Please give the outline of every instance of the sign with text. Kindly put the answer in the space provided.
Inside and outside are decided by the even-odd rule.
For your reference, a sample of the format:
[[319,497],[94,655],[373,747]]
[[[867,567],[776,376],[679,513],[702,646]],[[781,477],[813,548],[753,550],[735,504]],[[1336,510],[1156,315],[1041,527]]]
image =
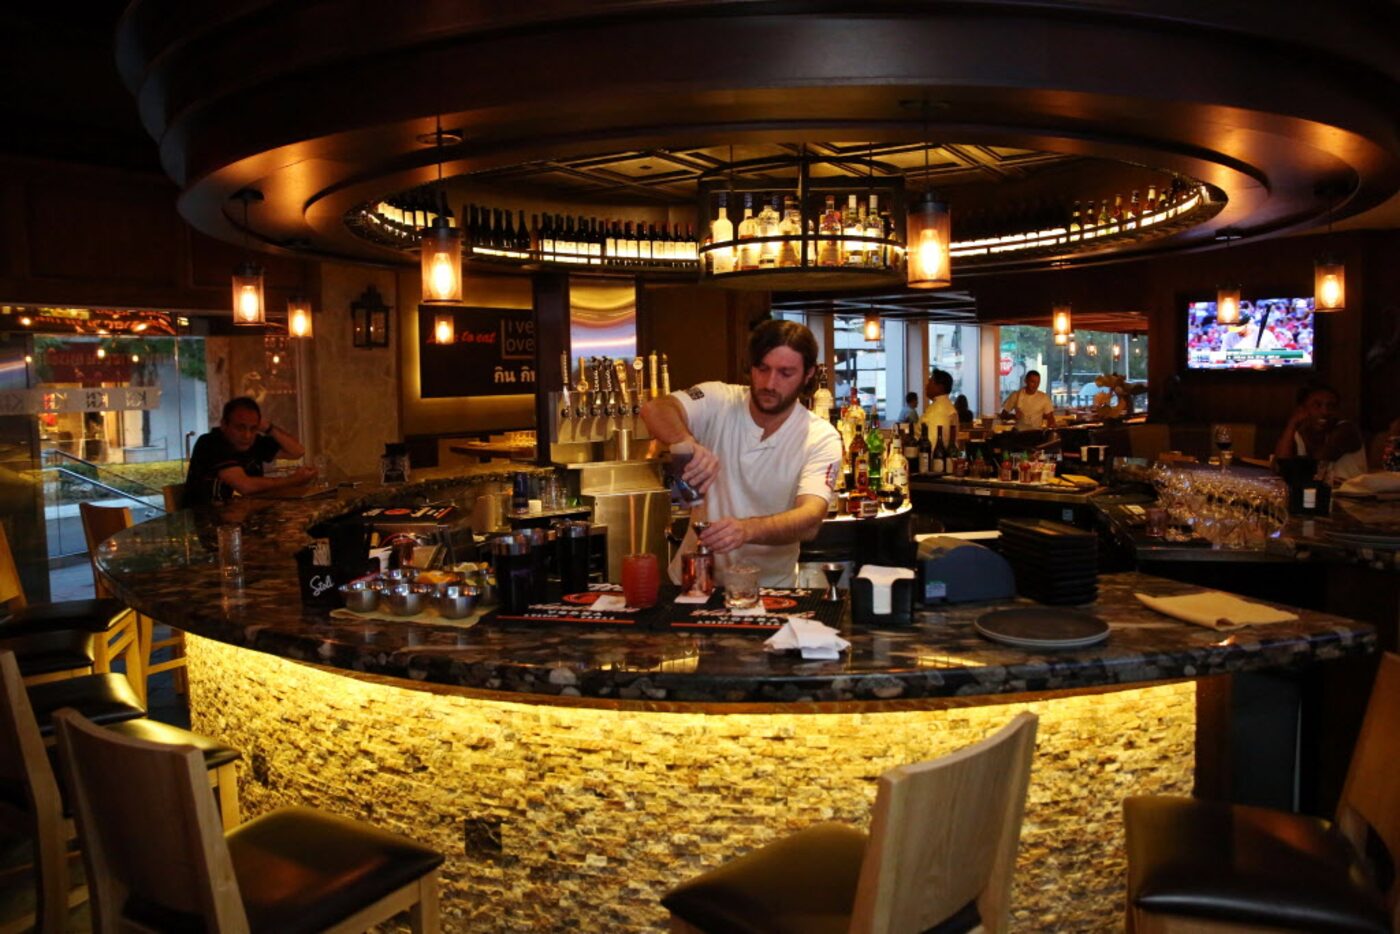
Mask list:
[[154,411],[160,408],[161,389],[157,387],[118,387],[90,389],[29,389],[0,391],[0,415],[18,415],[105,411]]
[[[532,310],[438,305],[419,305],[419,348],[421,394],[424,399],[487,395],[535,394],[536,390],[535,329]],[[438,344],[436,320],[444,315],[452,316],[451,342]]]

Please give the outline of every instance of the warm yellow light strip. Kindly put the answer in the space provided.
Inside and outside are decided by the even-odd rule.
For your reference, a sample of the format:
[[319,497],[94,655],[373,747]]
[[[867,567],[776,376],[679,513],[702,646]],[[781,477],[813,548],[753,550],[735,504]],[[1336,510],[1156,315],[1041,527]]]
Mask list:
[[[1187,683],[1031,702],[990,699],[986,706],[862,713],[803,713],[800,705],[777,705],[778,713],[705,714],[583,708],[475,698],[375,683],[190,636],[187,643],[193,726],[241,749],[240,796],[248,817],[288,804],[308,804],[377,823],[434,845],[447,855],[442,886],[445,931],[477,929],[486,917],[496,929],[540,930],[558,928],[561,906],[580,931],[655,930],[665,925],[659,895],[685,878],[804,825],[831,819],[864,825],[882,770],[950,753],[993,732],[1023,709],[1042,717],[1013,900],[1018,926],[1025,930],[1108,929],[1120,923],[1123,862],[1119,802],[1129,794],[1191,792],[1194,742],[1194,685]],[[565,665],[537,673],[542,686],[569,692],[575,673]],[[644,674],[625,693],[639,704],[667,698]],[[341,636],[359,638],[351,626]]]

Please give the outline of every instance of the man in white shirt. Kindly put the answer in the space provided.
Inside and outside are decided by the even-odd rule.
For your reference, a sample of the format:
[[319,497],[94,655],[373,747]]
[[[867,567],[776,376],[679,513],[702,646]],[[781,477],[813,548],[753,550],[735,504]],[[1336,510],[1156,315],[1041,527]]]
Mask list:
[[1007,399],[1002,409],[1001,416],[1004,420],[1014,420],[1016,430],[1037,430],[1054,427],[1054,407],[1047,394],[1039,392],[1041,377],[1039,371],[1031,370],[1026,374],[1023,388],[1012,393]]
[[929,403],[920,422],[927,426],[930,442],[936,445],[940,427],[945,445],[953,443],[955,439],[960,420],[956,408],[951,400],[952,376],[945,371],[935,368],[931,373],[926,387]]
[[[695,452],[681,477],[707,496],[704,507],[709,523],[701,540],[716,553],[719,575],[740,559],[757,565],[762,586],[793,587],[801,541],[813,539],[826,515],[841,462],[841,441],[835,429],[796,402],[815,375],[817,344],[810,330],[796,322],[769,320],[756,327],[750,339],[751,387],[711,381],[647,402],[641,414],[653,438],[669,445],[690,441]],[[672,580],[678,577],[679,554],[694,549],[695,534],[692,526],[672,566]]]

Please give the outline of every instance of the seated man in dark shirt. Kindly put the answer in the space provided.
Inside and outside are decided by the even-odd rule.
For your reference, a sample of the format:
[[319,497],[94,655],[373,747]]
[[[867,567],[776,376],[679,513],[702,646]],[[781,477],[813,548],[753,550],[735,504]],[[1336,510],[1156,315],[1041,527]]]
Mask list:
[[224,407],[220,425],[197,440],[189,461],[183,506],[190,507],[228,501],[235,492],[246,495],[305,484],[315,476],[315,468],[304,466],[285,477],[267,478],[262,476],[263,464],[279,457],[296,458],[304,455],[304,449],[296,438],[271,423],[264,423],[259,405],[247,396],[231,399]]

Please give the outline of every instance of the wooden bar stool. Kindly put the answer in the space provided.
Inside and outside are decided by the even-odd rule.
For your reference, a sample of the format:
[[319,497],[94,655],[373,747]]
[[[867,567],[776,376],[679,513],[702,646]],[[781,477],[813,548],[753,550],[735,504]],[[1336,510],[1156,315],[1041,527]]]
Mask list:
[[[198,751],[149,743],[104,731],[70,710],[56,714],[61,760],[73,799],[92,898],[94,929],[101,934],[132,930],[185,930],[275,932],[287,934],[320,931],[362,931],[408,909],[413,932],[437,932],[437,871],[444,858],[431,848],[373,827],[305,808],[285,808],[259,817],[226,834],[220,833],[211,795],[205,790]],[[150,820],[157,812],[173,819]]]
[[[54,764],[57,748],[45,745],[31,700],[22,685],[14,654],[0,651],[0,825],[29,837],[35,842],[36,916],[23,922],[42,932],[63,931],[69,907],[86,897],[85,889],[72,890],[66,857],[67,843],[77,835]],[[197,749],[219,794],[220,810],[226,830],[239,823],[235,767],[239,751],[190,731],[140,718],[115,722],[106,727],[120,735]],[[71,689],[76,682],[69,681],[65,707],[81,706],[84,699]],[[103,714],[109,718],[114,715],[107,700],[102,701]],[[111,674],[94,678],[110,678],[125,686],[125,681]],[[45,717],[52,731],[52,716]]]
[[[179,693],[185,693],[185,655],[183,630],[171,629],[169,638],[154,640],[154,620],[130,610],[134,614],[139,640],[139,652],[143,675],[138,691],[144,701],[150,676],[166,671],[175,670],[176,688]],[[132,525],[131,510],[126,507],[104,507],[84,502],[80,504],[80,512],[92,569],[95,593],[100,597],[112,596],[97,567],[96,558],[98,546],[112,536]],[[161,662],[154,661],[154,653],[169,648],[173,657]]]
[[168,514],[176,512],[183,508],[185,489],[185,483],[165,484],[162,489],[165,510]]
[[1168,796],[1133,797],[1124,802],[1128,861],[1128,932],[1193,932],[1348,931],[1387,934],[1400,930],[1400,889],[1395,878],[1400,852],[1400,655],[1383,656],[1334,821],[1262,808]]
[[869,835],[841,824],[816,824],[674,888],[661,901],[671,913],[672,932],[813,932],[923,932],[1006,931],[1009,924],[1009,900],[1038,719],[1024,712],[994,736],[940,759],[891,769],[880,777]]
[[[141,682],[140,652],[134,615],[118,601],[107,598],[30,605],[27,600],[4,528],[0,524],[0,615],[9,612],[0,622],[0,645],[25,659],[24,669],[28,683],[38,683],[95,672],[110,672],[112,660],[123,656],[132,684]],[[82,632],[94,636],[90,641],[83,638]]]

